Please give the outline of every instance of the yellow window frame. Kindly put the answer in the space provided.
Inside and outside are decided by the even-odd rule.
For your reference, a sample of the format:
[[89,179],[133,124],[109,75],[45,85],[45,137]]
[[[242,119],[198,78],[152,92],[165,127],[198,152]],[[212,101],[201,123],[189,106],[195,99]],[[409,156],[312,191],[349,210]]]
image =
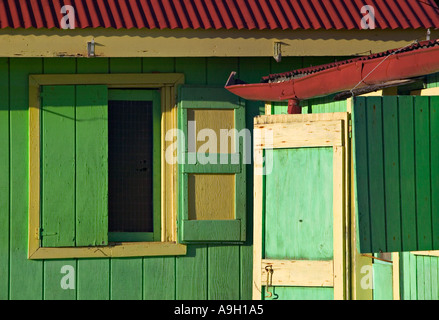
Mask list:
[[[168,146],[172,145],[176,141],[165,141],[165,134],[170,129],[177,128],[177,117],[176,98],[177,86],[184,83],[184,75],[178,73],[146,74],[69,74],[29,75],[29,220],[28,259],[96,258],[121,257],[186,255],[186,246],[177,242],[177,200],[175,191],[177,187],[177,164],[168,164],[165,160],[165,152]],[[162,112],[161,127],[161,139],[162,145],[161,160],[161,242],[125,242],[99,247],[66,247],[62,248],[42,247],[40,236],[40,150],[40,87],[48,85],[105,85],[109,88],[140,88],[159,89],[161,93],[161,108]]]

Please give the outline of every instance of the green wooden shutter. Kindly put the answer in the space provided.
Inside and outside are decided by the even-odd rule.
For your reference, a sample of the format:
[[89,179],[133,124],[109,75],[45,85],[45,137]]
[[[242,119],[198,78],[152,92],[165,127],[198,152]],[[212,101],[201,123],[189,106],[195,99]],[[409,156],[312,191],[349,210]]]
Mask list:
[[44,86],[42,94],[41,135],[41,213],[42,224],[41,233],[43,247],[63,247],[108,245],[108,142],[107,106],[108,102],[107,87],[98,85],[79,85],[77,86]]
[[[179,143],[179,236],[180,242],[241,242],[246,240],[246,167],[244,161],[244,139],[240,138],[236,143],[234,152],[226,155],[207,153],[211,159],[217,159],[216,163],[199,163],[199,153],[189,152],[188,145],[188,113],[195,110],[202,110],[206,112],[215,112],[223,110],[227,110],[233,113],[234,121],[234,128],[239,132],[245,128],[245,110],[238,97],[221,87],[182,86],[179,91],[179,127],[184,134]],[[212,175],[218,178],[229,177],[234,179],[234,189],[233,199],[227,198],[222,199],[220,194],[216,195],[210,194],[208,189],[204,195],[207,198],[218,196],[220,200],[233,207],[234,211],[229,219],[208,219],[202,220],[189,218],[189,206],[196,201],[196,197],[204,196],[188,191],[191,177],[197,176]],[[216,212],[221,216],[231,214],[227,212]],[[219,160],[228,158],[226,163]],[[248,145],[252,141],[246,141]]]
[[390,96],[386,97],[361,97],[355,98],[353,112],[354,119],[353,124],[356,210],[360,253],[439,250],[439,202],[436,196],[439,191],[439,144],[435,141],[439,134],[439,97],[417,96]]

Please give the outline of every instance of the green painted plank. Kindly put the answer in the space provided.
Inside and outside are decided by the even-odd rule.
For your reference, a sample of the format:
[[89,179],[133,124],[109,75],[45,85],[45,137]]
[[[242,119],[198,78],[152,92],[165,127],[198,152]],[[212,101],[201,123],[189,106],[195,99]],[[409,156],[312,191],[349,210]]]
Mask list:
[[175,58],[175,72],[180,73],[184,73],[185,77],[185,83],[191,85],[201,85],[206,84],[207,78],[206,80],[207,58]]
[[288,112],[288,107],[287,102],[272,102],[272,114],[274,115],[287,114]]
[[140,73],[142,68],[142,58],[110,58],[110,73]]
[[415,155],[414,126],[414,97],[399,97],[399,119],[400,163],[400,177],[401,199],[401,213],[402,235],[402,249],[405,251],[412,251],[417,250],[417,245],[416,216],[414,213],[416,212],[415,185]]
[[435,139],[439,132],[439,97],[430,97],[430,150],[431,154],[430,158],[431,162],[431,199],[432,228],[433,238],[433,249],[439,249],[439,197],[433,195],[439,195],[439,145]]
[[44,300],[76,300],[76,275],[77,265],[76,260],[54,260],[52,261],[44,261]]
[[199,242],[220,241],[241,241],[241,220],[182,220],[182,228],[183,236],[182,240],[186,242],[195,241]]
[[84,74],[91,73],[89,74],[98,73],[108,73],[109,69],[109,59],[107,58],[77,58],[77,73]]
[[[110,287],[110,259],[80,259],[78,262],[77,278],[78,284],[83,283],[84,292],[78,293],[77,299],[87,299],[91,296],[92,298],[96,297],[96,299],[109,299],[110,297],[109,293]],[[109,58],[95,58],[91,59],[87,58],[77,58],[77,73],[108,73],[109,69]],[[95,281],[90,282],[90,285],[86,285],[90,278],[95,272],[99,272]],[[79,290],[79,284],[77,289]]]
[[81,85],[76,87],[76,99],[77,103],[76,112],[76,206],[76,246],[107,245],[108,241],[108,140],[108,99],[106,86],[97,86]]
[[207,86],[183,86],[179,92],[180,96],[180,107],[186,109],[237,109],[241,106],[239,97],[231,93],[223,87]]
[[77,300],[110,300],[110,259],[78,259],[77,264],[77,272],[78,276],[77,281]]
[[393,288],[392,273],[393,275],[392,269],[393,267],[391,263],[382,262],[378,260],[374,260],[373,267],[373,300],[393,300]]
[[427,76],[427,88],[435,88],[439,86],[439,73],[435,73]]
[[208,248],[208,300],[238,300],[240,296],[239,289],[240,291],[240,275],[239,271],[240,267],[239,254],[239,246],[217,246],[209,245]]
[[208,286],[207,277],[207,246],[203,245],[188,245],[186,256],[180,256],[176,257],[176,300],[207,300],[207,284]]
[[43,287],[43,261],[32,261],[27,259],[28,249],[28,163],[29,156],[28,135],[29,130],[28,111],[29,98],[28,78],[29,74],[42,74],[42,58],[12,58],[10,62],[10,169],[10,210],[11,214],[10,227],[10,299],[17,300],[25,300],[42,299]]
[[[274,59],[270,58],[270,72],[271,74],[276,73],[282,73],[288,71],[290,71],[303,68],[304,66],[304,58],[300,57],[283,57],[281,61],[277,63]],[[267,74],[262,74],[262,76],[265,76],[269,74]]]
[[369,197],[371,221],[372,252],[387,252],[386,247],[386,226],[384,188],[383,146],[382,115],[382,99],[379,97],[371,97],[367,99],[367,133],[368,153],[369,175]]
[[366,99],[361,97],[359,98],[355,98],[354,104],[353,121],[353,144],[354,160],[355,190],[355,204],[357,215],[357,235],[359,248],[359,252],[364,253],[372,253],[371,223],[370,218],[368,176],[368,159],[367,126]]
[[424,260],[424,290],[425,294],[424,299],[427,300],[432,300],[432,291],[431,264],[431,257],[425,255]]
[[273,292],[273,298],[265,298],[268,294],[264,288],[264,300],[308,300],[334,300],[334,288],[325,288],[303,287],[278,287],[270,288],[270,292]]
[[9,296],[9,230],[10,222],[9,211],[10,203],[9,205],[10,190],[9,186],[10,182],[10,166],[9,159],[10,155],[9,134],[9,59],[5,58],[0,58],[0,145],[0,228],[0,300],[7,300]]
[[424,262],[424,256],[416,256],[417,268],[416,267],[417,287],[417,300],[425,300],[425,289]]
[[46,247],[64,247],[75,246],[75,98],[75,86],[44,86],[42,93],[41,134],[41,209],[42,245]]
[[307,101],[308,105],[309,111],[313,113],[323,113],[342,112],[346,112],[347,110],[347,102],[346,100],[340,101],[334,101],[333,99],[335,95],[332,95],[324,97],[321,98],[311,99]]
[[[273,159],[272,173],[266,176],[265,211],[265,250],[263,254],[266,259],[283,259],[294,260],[298,259],[323,260],[332,260],[333,254],[333,148],[300,148],[298,149],[282,149],[270,151],[266,150],[266,159]],[[290,191],[300,186],[301,192],[295,193]],[[315,190],[319,190],[317,196]]]
[[66,57],[62,57],[64,58],[43,58],[43,69],[45,74],[66,74],[75,73],[76,71],[76,58]]
[[303,58],[303,68],[311,67],[313,66],[317,66],[334,62],[337,60],[333,57],[327,56],[307,56]]
[[410,300],[417,300],[418,298],[418,286],[417,277],[418,261],[417,256],[414,255],[410,253],[409,259],[410,261]]
[[402,252],[400,258],[401,263],[400,266],[401,291],[401,300],[410,300],[410,274],[411,270],[410,261],[410,253],[408,252]]
[[[55,193],[60,190],[64,190],[63,186],[55,190],[52,186],[62,184],[63,180],[57,178],[53,179],[53,172],[58,172],[60,177],[67,177],[66,172],[73,171],[69,185],[59,198],[65,198],[72,195],[71,200],[59,205],[60,208],[66,207],[71,207],[71,214],[67,214],[64,221],[62,211],[58,221],[60,232],[54,238],[61,237],[67,244],[69,236],[72,242],[66,245],[75,246],[75,211],[74,207],[75,203],[74,199],[75,189],[74,185],[75,181],[75,168],[74,163],[75,159],[74,128],[75,87],[69,86],[64,87],[56,87],[55,91],[66,91],[67,95],[65,101],[62,96],[51,97],[51,92],[44,100],[56,100],[57,97],[59,102],[69,102],[72,113],[69,117],[62,116],[63,121],[55,121],[65,124],[65,122],[73,122],[69,127],[74,129],[70,133],[71,139],[71,144],[66,142],[70,140],[67,136],[65,146],[62,140],[58,148],[67,154],[61,155],[49,140],[60,142],[57,138],[60,134],[68,132],[69,126],[64,127],[60,126],[59,130],[54,130],[47,142],[51,145],[50,149],[58,156],[64,157],[73,156],[70,160],[57,162],[53,168],[44,168],[44,164],[42,164],[42,175],[45,172],[52,176],[54,185],[48,184],[47,186]],[[44,261],[44,299],[51,300],[72,300],[76,299],[76,260],[65,259],[67,260],[48,260]],[[43,58],[43,67],[44,73],[52,73],[59,74],[76,72],[76,58]],[[75,289],[63,289],[60,282],[64,280],[74,281]],[[73,279],[70,278],[70,270],[64,270],[65,274],[60,273],[63,266],[70,266],[74,267]],[[46,113],[56,119],[54,116],[58,115],[60,110],[59,106],[52,106],[54,113]],[[42,131],[44,131],[45,117],[46,112],[42,112],[41,117]],[[57,241],[53,241],[53,236],[48,237],[43,237],[43,243],[48,240],[56,245]],[[44,140],[41,147],[42,157],[44,157]],[[44,190],[48,191],[42,187],[42,200],[44,203]],[[65,172],[60,172],[62,162]],[[42,211],[42,224],[44,224],[44,214]],[[65,112],[66,107],[61,103],[61,107]],[[52,197],[52,203],[57,201]],[[45,180],[42,176],[42,184]],[[70,162],[72,167],[67,166]],[[42,133],[42,140],[45,135]],[[45,244],[49,247],[49,242]],[[42,209],[44,205],[42,202]]]
[[438,270],[438,257],[431,257],[431,267],[431,299],[434,300],[439,300],[439,288],[438,281],[439,283],[438,275],[439,277]]
[[175,58],[163,58],[160,57],[156,58],[142,58],[142,73],[146,73],[167,72],[170,73],[174,72],[175,66]]
[[415,97],[415,143],[416,181],[416,202],[418,250],[432,250],[432,233],[430,179],[430,135],[429,124],[430,120],[429,97]]
[[111,300],[142,300],[143,290],[143,258],[115,258],[111,260],[111,283],[110,287],[111,297],[110,295]]
[[143,271],[143,300],[174,300],[175,298],[176,285],[175,270],[175,257],[149,257],[143,259],[144,268]]
[[383,132],[384,154],[385,203],[387,250],[392,252],[401,251],[401,228],[400,205],[400,183],[399,154],[399,140],[398,117],[398,98],[389,96],[383,98]]
[[[213,58],[207,58],[207,64],[206,77],[208,85],[218,85],[224,87],[232,71],[239,71],[239,62],[238,58],[219,58],[215,57]],[[239,77],[238,73],[236,77]]]

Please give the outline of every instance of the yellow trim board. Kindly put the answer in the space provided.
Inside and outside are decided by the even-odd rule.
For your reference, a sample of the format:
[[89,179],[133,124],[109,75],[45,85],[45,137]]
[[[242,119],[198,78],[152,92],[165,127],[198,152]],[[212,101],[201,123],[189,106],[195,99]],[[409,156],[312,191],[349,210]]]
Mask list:
[[332,260],[326,261],[293,260],[279,260],[263,259],[261,270],[262,286],[267,286],[267,267],[271,267],[272,273],[271,286],[291,286],[314,287],[334,287],[334,263]]
[[[221,30],[163,29],[132,29],[92,28],[67,30],[55,29],[18,29],[6,28],[0,30],[0,43],[5,44],[0,47],[0,57],[57,57],[61,56],[80,57],[87,57],[87,43],[94,39],[95,43],[95,54],[99,57],[272,57],[274,53],[274,43],[282,43],[282,56],[321,56],[323,47],[325,56],[340,56],[363,55],[385,51],[389,49],[404,47],[409,44],[415,39],[424,39],[426,35],[426,29],[388,30],[235,30]],[[433,29],[431,37],[435,38],[439,37],[439,31]]]
[[439,95],[439,87],[434,87],[436,88],[430,88],[419,90],[413,91],[412,90],[411,95],[426,96],[435,96]]
[[437,251],[418,251],[410,252],[413,254],[419,256],[432,256],[439,257],[439,250],[435,250]]
[[41,242],[39,238],[40,222],[40,87],[44,85],[92,85],[97,84],[106,85],[110,88],[124,88],[128,87],[147,88],[156,88],[161,90],[162,126],[162,133],[169,129],[177,127],[176,106],[175,96],[177,91],[177,86],[184,83],[184,74],[171,73],[167,74],[70,74],[48,75],[29,75],[29,222],[28,259],[94,258],[119,257],[181,255],[186,254],[186,246],[177,243],[177,230],[176,223],[177,219],[176,200],[176,165],[167,164],[164,157],[165,149],[175,141],[164,141],[164,134],[162,134],[162,174],[161,213],[161,242],[119,243],[103,247],[86,247],[52,248],[41,247]]
[[400,256],[398,252],[394,252],[393,254],[392,252],[393,270],[393,274],[392,272],[393,280],[393,300],[401,300],[400,289]]

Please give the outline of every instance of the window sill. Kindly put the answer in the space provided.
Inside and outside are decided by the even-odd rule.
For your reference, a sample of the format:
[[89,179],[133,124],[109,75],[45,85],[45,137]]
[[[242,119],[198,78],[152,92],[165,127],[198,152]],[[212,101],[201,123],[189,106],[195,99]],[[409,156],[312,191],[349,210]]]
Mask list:
[[29,259],[33,260],[42,259],[56,259],[79,258],[100,258],[123,257],[166,256],[186,255],[186,246],[178,243],[172,242],[127,242],[125,243],[117,243],[101,247],[73,247],[51,248],[40,247],[33,252],[29,252]]

